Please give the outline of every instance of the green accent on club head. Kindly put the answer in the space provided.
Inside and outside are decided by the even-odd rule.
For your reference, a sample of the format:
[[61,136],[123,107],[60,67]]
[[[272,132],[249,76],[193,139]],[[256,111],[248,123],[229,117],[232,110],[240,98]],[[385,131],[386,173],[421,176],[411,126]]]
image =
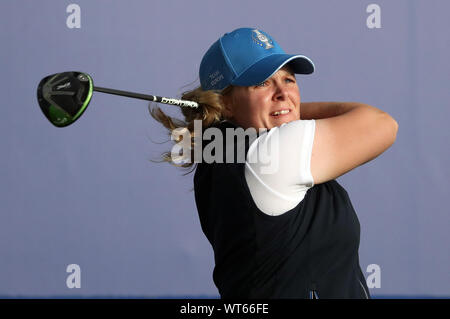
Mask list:
[[78,119],[83,113],[87,107],[91,99],[93,92],[93,81],[91,77],[87,74],[85,73],[81,73],[85,76],[86,76],[89,81],[89,87],[87,96],[85,101],[83,104],[83,105],[77,113],[72,119],[71,123],[68,124],[68,125],[72,123]]
[[71,124],[74,120],[69,114],[57,106],[53,105],[50,105],[49,108],[49,114],[48,114],[50,118],[52,123],[59,127],[63,127]]

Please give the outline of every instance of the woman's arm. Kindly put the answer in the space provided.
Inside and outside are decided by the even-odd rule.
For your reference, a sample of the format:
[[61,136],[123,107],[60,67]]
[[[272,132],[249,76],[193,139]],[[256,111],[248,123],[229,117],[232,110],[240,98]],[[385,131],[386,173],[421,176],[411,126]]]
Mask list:
[[384,112],[381,110],[369,105],[361,103],[355,102],[305,102],[301,103],[300,110],[300,117],[302,120],[321,119],[328,118],[341,115],[350,111],[358,107],[363,107],[370,110],[374,112]]
[[355,168],[372,160],[381,154],[395,142],[398,129],[398,124],[388,113],[367,104],[357,103],[315,102],[302,104],[300,109],[301,119],[315,119],[315,132],[310,167],[313,178],[315,184],[319,184],[336,178]]

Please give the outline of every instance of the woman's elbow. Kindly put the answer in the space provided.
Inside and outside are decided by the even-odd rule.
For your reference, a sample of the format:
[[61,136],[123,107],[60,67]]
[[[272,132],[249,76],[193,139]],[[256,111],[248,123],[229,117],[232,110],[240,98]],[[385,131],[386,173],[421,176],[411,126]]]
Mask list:
[[386,113],[389,119],[388,119],[390,131],[391,145],[396,141],[398,129],[399,126],[398,123],[393,117]]

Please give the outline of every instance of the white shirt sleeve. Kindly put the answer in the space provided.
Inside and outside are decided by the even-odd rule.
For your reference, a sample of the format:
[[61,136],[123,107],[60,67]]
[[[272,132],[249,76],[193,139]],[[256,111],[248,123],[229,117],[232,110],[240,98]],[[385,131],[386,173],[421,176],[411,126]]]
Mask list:
[[250,146],[247,154],[245,166],[245,178],[256,206],[264,213],[270,215],[281,215],[298,205],[303,199],[308,189],[315,185],[310,170],[311,157],[315,131],[315,120],[297,120],[273,128],[259,136]]

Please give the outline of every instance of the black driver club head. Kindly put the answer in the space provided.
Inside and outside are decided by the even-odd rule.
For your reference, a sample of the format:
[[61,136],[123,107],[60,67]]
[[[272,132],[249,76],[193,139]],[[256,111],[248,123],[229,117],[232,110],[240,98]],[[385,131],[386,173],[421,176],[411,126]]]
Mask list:
[[37,90],[37,94],[38,102],[43,113],[51,123],[57,127],[64,127],[69,125],[76,121],[83,113],[87,107],[91,99],[93,91],[93,81],[90,75],[82,72],[72,71],[50,75],[42,79],[39,84]]

